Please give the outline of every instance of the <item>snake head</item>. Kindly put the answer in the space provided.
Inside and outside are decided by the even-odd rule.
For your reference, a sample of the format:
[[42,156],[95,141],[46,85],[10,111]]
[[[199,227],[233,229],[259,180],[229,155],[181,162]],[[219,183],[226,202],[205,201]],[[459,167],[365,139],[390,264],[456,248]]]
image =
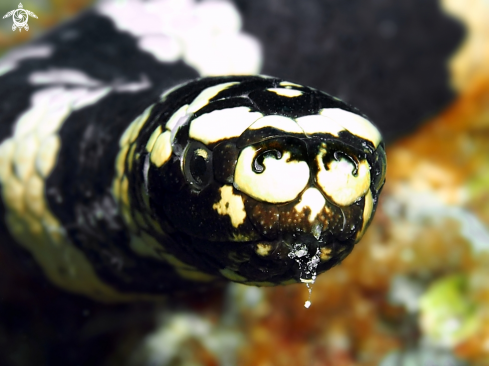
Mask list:
[[337,264],[347,256],[363,235],[373,216],[385,178],[386,157],[381,135],[375,126],[357,110],[338,99],[315,89],[269,77],[222,77],[203,79],[186,84],[164,96],[165,103],[173,108],[160,113],[152,134],[148,133],[145,190],[148,194],[147,207],[176,242],[183,257],[204,272],[246,284],[272,285],[306,281]]

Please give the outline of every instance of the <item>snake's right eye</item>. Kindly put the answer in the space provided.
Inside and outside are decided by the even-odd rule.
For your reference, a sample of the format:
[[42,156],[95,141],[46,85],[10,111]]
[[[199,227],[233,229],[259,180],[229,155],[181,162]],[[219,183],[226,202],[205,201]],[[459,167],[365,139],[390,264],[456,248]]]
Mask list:
[[194,141],[189,144],[185,150],[183,161],[183,171],[185,178],[194,189],[201,190],[207,186],[212,179],[213,174],[212,169],[212,152],[206,146],[199,142]]

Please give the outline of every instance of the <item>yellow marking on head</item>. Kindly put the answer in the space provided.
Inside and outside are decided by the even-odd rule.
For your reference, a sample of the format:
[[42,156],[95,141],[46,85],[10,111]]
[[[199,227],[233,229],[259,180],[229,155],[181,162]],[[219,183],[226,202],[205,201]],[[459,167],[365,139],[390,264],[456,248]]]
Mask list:
[[170,139],[171,137],[171,131],[166,131],[158,137],[154,145],[150,158],[151,162],[158,167],[160,167],[164,164],[170,159],[172,152],[172,148]]
[[153,132],[150,137],[146,145],[146,151],[150,153],[152,150],[157,139],[162,132],[162,127],[160,126],[158,126]]
[[314,188],[308,188],[302,195],[298,204],[294,208],[298,213],[302,212],[306,207],[310,209],[310,213],[308,219],[310,223],[314,222],[317,216],[318,216],[325,206],[326,200],[318,189]]
[[318,172],[317,175],[317,182],[321,189],[339,206],[349,206],[363,196],[369,188],[370,184],[370,168],[367,160],[362,160],[358,165],[357,176],[353,175],[354,165],[347,159],[342,157],[339,161],[334,159],[328,164],[330,169],[326,169],[323,162],[324,150],[317,155]]
[[326,261],[332,258],[331,254],[332,250],[330,248],[326,248],[322,247],[320,251],[320,260],[322,261]]
[[309,165],[304,161],[288,161],[290,158],[290,153],[286,151],[281,158],[277,160],[273,156],[265,157],[263,161],[264,171],[260,173],[253,172],[252,167],[257,153],[255,147],[250,146],[243,149],[239,156],[235,172],[235,179],[234,184],[235,188],[248,195],[258,200],[271,203],[281,203],[288,202],[296,198],[306,186],[309,180]]
[[178,109],[170,118],[167,122],[165,127],[167,131],[172,131],[175,127],[181,118],[185,118],[187,116],[187,112],[189,105],[187,104]]
[[224,185],[219,189],[221,196],[221,200],[213,205],[213,209],[217,211],[221,215],[229,215],[232,225],[236,228],[244,222],[246,217],[246,214],[242,197],[233,193],[233,187],[229,185]]
[[382,140],[380,133],[376,127],[369,121],[360,115],[337,108],[326,108],[320,110],[320,114],[334,121],[342,126],[347,130],[354,135],[371,142],[374,146],[376,148]]
[[234,137],[238,137],[254,122],[263,116],[263,114],[256,112],[251,112],[249,107],[235,107],[219,110],[215,110],[209,113],[204,114],[192,120],[190,124],[189,135],[190,138],[203,142],[205,144],[213,143],[225,139],[229,139]]
[[35,163],[37,171],[43,178],[47,178],[49,174],[55,166],[57,158],[57,153],[59,149],[61,144],[59,136],[54,134],[47,137],[43,140],[39,149],[37,155]]
[[247,280],[248,279],[227,268],[224,269],[221,269],[219,272],[226,278],[232,281],[237,282],[246,282]]
[[277,129],[291,133],[301,134],[305,133],[294,120],[290,118],[276,115],[270,115],[259,119],[255,122],[248,128],[251,130],[256,130],[264,128],[269,127]]
[[290,86],[299,87],[303,87],[303,86],[298,84],[286,81],[282,81],[279,85],[285,87]]
[[272,245],[268,244],[260,243],[257,244],[256,253],[260,256],[267,256],[269,255],[271,250],[272,250]]
[[297,97],[303,95],[303,92],[299,90],[290,89],[284,88],[269,88],[268,91],[273,92],[280,96],[289,97]]
[[187,114],[194,113],[209,103],[209,101],[222,91],[229,88],[233,85],[239,84],[239,82],[230,82],[226,83],[219,84],[205,89],[192,101],[193,102],[189,105]]
[[310,115],[301,117],[295,119],[298,124],[307,135],[310,135],[324,133],[330,134],[337,137],[339,136],[339,132],[346,130],[340,124],[333,120],[324,116],[318,115]]

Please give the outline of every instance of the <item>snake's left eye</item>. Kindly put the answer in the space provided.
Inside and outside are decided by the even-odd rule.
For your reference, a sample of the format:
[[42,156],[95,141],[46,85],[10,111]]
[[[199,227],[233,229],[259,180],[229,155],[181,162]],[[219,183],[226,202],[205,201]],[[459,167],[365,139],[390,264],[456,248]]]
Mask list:
[[212,179],[212,152],[206,146],[199,142],[194,141],[189,144],[185,150],[183,161],[183,171],[185,178],[193,188],[200,190],[206,187]]

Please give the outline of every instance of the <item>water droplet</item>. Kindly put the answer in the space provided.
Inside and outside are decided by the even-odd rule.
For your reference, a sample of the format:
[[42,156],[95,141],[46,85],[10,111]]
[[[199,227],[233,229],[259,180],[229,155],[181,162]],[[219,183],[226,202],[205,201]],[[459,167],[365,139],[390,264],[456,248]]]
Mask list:
[[316,280],[317,274],[316,269],[320,262],[320,248],[317,248],[315,254],[311,256],[306,245],[304,244],[295,244],[294,247],[288,255],[290,259],[294,259],[299,265],[300,277],[300,281],[306,284],[309,293],[309,297],[304,305],[307,309],[311,306],[311,302],[312,286]]

